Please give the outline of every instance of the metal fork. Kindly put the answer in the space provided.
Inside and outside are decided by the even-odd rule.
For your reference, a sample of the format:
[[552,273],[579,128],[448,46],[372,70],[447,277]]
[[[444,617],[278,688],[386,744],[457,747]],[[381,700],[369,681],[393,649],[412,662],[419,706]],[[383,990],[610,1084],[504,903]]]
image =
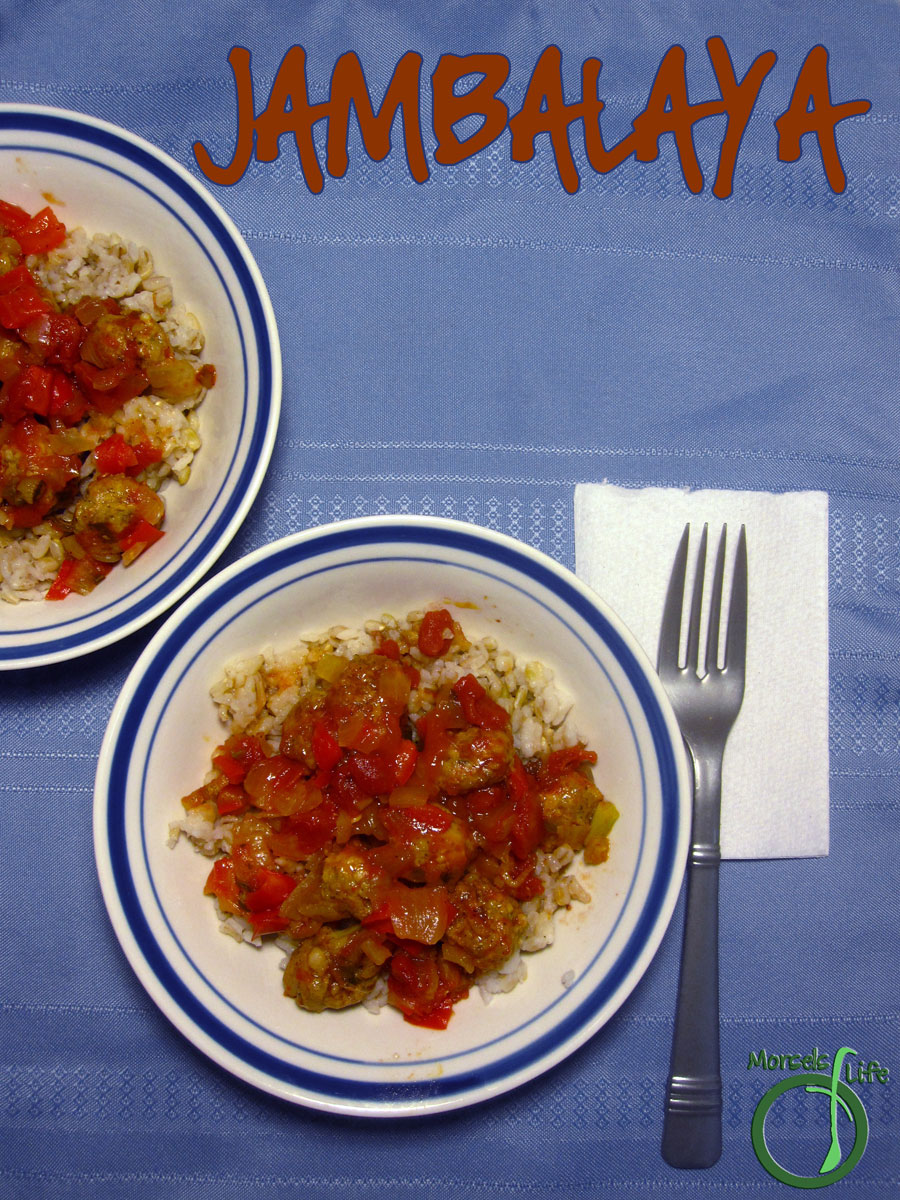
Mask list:
[[694,778],[693,817],[682,954],[662,1144],[662,1156],[672,1167],[703,1168],[716,1163],[722,1150],[722,1092],[719,1051],[718,924],[719,837],[722,759],[726,741],[743,702],[747,621],[747,556],[745,527],[741,526],[732,583],[723,666],[718,663],[727,527],[722,528],[714,570],[705,646],[701,647],[700,630],[708,529],[703,527],[688,618],[686,665],[679,664],[690,524],[685,529],[677,551],[666,598],[659,643],[658,672],[669,697],[691,759]]

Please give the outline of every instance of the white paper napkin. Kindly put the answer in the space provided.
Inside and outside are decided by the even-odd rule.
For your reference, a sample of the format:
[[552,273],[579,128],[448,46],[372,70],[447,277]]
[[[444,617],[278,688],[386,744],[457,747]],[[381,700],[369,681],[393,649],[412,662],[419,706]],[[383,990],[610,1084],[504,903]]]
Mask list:
[[604,484],[583,484],[575,489],[576,574],[618,613],[655,665],[663,605],[672,564],[685,524],[691,522],[690,571],[704,522],[709,524],[708,582],[723,523],[729,525],[727,590],[740,524],[746,525],[749,563],[747,674],[743,706],[728,741],[723,766],[721,849],[723,858],[742,859],[827,856],[829,844],[828,677],[828,500],[824,492],[778,494],[722,490],[630,489]]

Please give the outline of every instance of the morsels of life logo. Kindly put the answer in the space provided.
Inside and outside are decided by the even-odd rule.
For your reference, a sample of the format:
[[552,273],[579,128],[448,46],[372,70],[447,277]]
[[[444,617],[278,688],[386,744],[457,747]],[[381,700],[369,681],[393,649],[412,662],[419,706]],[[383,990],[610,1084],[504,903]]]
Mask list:
[[[858,1062],[853,1073],[847,1056],[859,1057],[854,1049],[845,1046],[838,1050],[831,1065],[828,1056],[815,1049],[811,1055],[770,1055],[764,1050],[757,1054],[750,1052],[748,1068],[806,1070],[781,1080],[763,1094],[756,1107],[751,1127],[751,1139],[757,1158],[768,1173],[778,1181],[794,1187],[808,1189],[824,1187],[844,1178],[861,1160],[868,1138],[868,1119],[861,1099],[851,1087],[851,1083],[887,1083],[889,1072],[876,1061],[871,1061],[865,1066]],[[817,1174],[800,1174],[775,1157],[766,1139],[766,1119],[773,1107],[786,1092],[800,1088],[817,1099],[827,1120],[822,1122],[823,1132],[829,1135],[823,1142],[824,1155]],[[831,1066],[830,1074],[823,1073]]]

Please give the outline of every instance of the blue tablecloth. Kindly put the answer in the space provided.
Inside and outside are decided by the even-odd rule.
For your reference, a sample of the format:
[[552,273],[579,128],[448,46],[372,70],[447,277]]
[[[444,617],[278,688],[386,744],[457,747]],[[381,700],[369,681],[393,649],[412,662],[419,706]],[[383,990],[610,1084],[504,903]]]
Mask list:
[[[26,8],[0,4],[0,100],[56,105],[108,119],[149,139],[202,179],[192,147],[199,140],[219,165],[230,161],[237,130],[231,47],[250,49],[257,114],[291,45],[306,48],[310,102],[326,100],[335,60],[356,52],[376,105],[405,51],[421,53],[426,181],[413,180],[398,131],[385,161],[373,161],[352,133],[347,173],[310,192],[289,136],[276,162],[252,162],[234,185],[207,184],[244,234],[269,287],[283,342],[285,377],[282,429],[262,492],[223,562],[287,532],[353,515],[403,512],[459,517],[511,533],[572,567],[575,482],[825,490],[830,497],[831,853],[827,859],[724,864],[721,891],[721,985],[724,1154],[709,1172],[677,1172],[662,1161],[659,1146],[681,930],[681,908],[647,974],[619,1014],[579,1052],[535,1082],[466,1111],[418,1122],[335,1119],[268,1098],[212,1065],[167,1023],[132,974],[106,918],[92,861],[91,802],[96,753],[117,691],[152,629],[79,661],[0,677],[0,779],[5,815],[0,853],[0,913],[6,950],[0,963],[0,1195],[4,1197],[351,1197],[560,1197],[778,1194],[750,1143],[753,1110],[780,1073],[747,1066],[750,1053],[805,1054],[848,1046],[890,1070],[889,1080],[854,1083],[870,1124],[866,1152],[833,1194],[895,1196],[900,1180],[900,1051],[897,956],[900,735],[900,432],[897,380],[900,321],[900,114],[896,91],[900,12],[893,3],[598,4],[325,2],[171,6],[152,0],[62,5],[36,0]],[[715,35],[725,42],[739,80],[764,51],[777,52],[740,146],[730,197],[712,194],[726,118],[712,115],[693,127],[704,190],[687,189],[672,135],[661,137],[659,157],[597,173],[586,159],[581,124],[569,128],[580,189],[564,190],[547,135],[537,136],[533,161],[512,161],[509,133],[455,166],[434,162],[429,79],[442,54],[497,53],[510,62],[503,94],[515,114],[544,48],[559,46],[568,101],[581,97],[581,62],[598,57],[606,147],[629,135],[668,50],[683,46],[691,104],[719,97],[705,42]],[[808,53],[824,45],[833,104],[865,98],[872,107],[835,127],[847,187],[834,191],[812,133],[795,161],[780,160],[777,128]],[[823,1114],[798,1092],[770,1116],[825,1153]]]

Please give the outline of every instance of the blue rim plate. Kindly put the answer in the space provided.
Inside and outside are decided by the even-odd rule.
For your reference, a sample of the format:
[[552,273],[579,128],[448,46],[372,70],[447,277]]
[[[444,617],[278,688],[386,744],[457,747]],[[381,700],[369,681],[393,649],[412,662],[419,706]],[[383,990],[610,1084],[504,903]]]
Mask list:
[[[630,633],[593,593],[553,560],[506,536],[454,521],[394,517],[343,522],[284,538],[247,556],[203,585],[169,617],[136,664],[115,705],[99,756],[94,799],[95,860],[109,916],[127,958],[158,1007],[192,1043],[233,1074],[275,1095],[318,1109],[367,1116],[415,1115],[467,1106],[526,1082],[569,1055],[612,1017],[643,975],[669,923],[683,875],[691,820],[686,765],[677,726],[655,673]],[[212,903],[200,894],[210,863],[183,841],[167,846],[168,824],[181,816],[180,798],[201,782],[213,747],[222,737],[208,692],[227,662],[338,624],[357,625],[386,611],[401,614],[436,600],[463,605],[458,616],[470,637],[491,633],[515,654],[545,662],[574,705],[579,731],[598,752],[597,781],[621,811],[608,864],[579,871],[593,899],[558,916],[555,944],[528,958],[528,978],[513,991],[486,1004],[476,991],[459,1005],[446,1031],[421,1030],[406,1024],[394,1010],[306,1014],[282,996],[278,948],[250,949],[218,934]]]
[[0,605],[0,669],[29,667],[82,655],[124,637],[167,609],[195,584],[231,541],[257,493],[273,449],[281,403],[281,359],[276,323],[265,285],[243,238],[222,208],[179,164],[151,144],[111,124],[72,112],[45,107],[2,104],[0,108],[0,173],[2,198],[35,211],[49,201],[67,226],[81,225],[90,232],[114,232],[151,250],[156,272],[172,277],[175,299],[197,315],[206,335],[204,359],[216,365],[218,380],[199,411],[202,444],[186,486],[166,488],[166,536],[128,568],[118,568],[88,597],[69,596],[65,601]]

